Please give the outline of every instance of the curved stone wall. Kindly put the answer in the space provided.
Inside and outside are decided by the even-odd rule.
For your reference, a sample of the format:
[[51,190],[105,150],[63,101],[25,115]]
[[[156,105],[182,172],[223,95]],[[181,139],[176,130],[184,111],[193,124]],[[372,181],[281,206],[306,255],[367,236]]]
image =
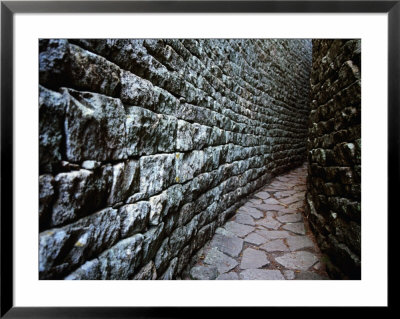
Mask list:
[[361,45],[360,40],[313,40],[313,57],[311,77],[311,110],[309,126],[308,154],[309,164],[307,202],[306,210],[312,228],[321,250],[328,256],[327,267],[331,278],[360,279],[361,275]]
[[233,214],[247,196],[268,182],[272,176],[303,163],[306,157],[306,142],[309,111],[309,83],[311,63],[311,40],[222,40],[218,39],[198,40],[189,39],[139,40],[110,39],[88,40],[43,39],[39,41],[39,112],[40,118],[39,157],[39,279],[171,279],[179,277],[192,255],[211,237],[215,229]]

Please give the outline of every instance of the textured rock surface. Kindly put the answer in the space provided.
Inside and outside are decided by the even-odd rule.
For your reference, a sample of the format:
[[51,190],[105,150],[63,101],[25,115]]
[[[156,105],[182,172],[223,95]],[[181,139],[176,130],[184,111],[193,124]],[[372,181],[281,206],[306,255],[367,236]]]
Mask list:
[[321,250],[327,255],[330,260],[327,264],[330,275],[335,278],[360,279],[361,275],[361,81],[361,42],[357,40],[313,40],[313,62],[311,78],[312,96],[308,148],[309,172],[307,186],[307,200],[306,213]]
[[270,263],[265,254],[261,251],[260,251],[250,248],[245,249],[243,252],[242,260],[240,266],[241,269],[245,269],[260,268]]
[[283,280],[285,279],[281,272],[279,270],[275,270],[255,269],[248,269],[243,271],[240,275],[241,279],[246,280]]
[[[274,221],[283,216],[300,216],[304,210],[305,200],[305,187],[307,169],[305,165],[273,179],[272,183],[266,185],[261,192],[255,193],[253,198],[249,199],[223,227],[219,227],[211,240],[201,249],[201,253],[193,257],[183,274],[182,279],[197,279],[197,278],[223,280],[314,280],[329,279],[325,269],[325,264],[318,247],[312,234],[307,230],[305,235],[301,235],[296,232],[281,230],[292,223],[282,222],[277,230],[267,230],[264,226],[266,220]],[[250,233],[242,240],[240,232],[234,233],[225,230],[232,228],[231,224],[237,224],[237,219],[241,219],[243,212],[250,202],[261,213],[262,217],[255,220]],[[262,208],[266,201],[271,199],[275,199],[277,208],[273,211]],[[297,198],[298,207],[292,208],[287,213],[286,202],[291,202],[293,197]],[[287,191],[282,192],[275,189],[284,181]],[[303,230],[307,224],[306,219],[301,218],[301,222],[295,224],[301,224]],[[286,218],[290,221],[294,218]],[[283,210],[284,214],[280,214]]]
[[[179,277],[191,258],[236,211],[248,196],[270,181],[272,177],[301,164],[306,159],[306,140],[308,129],[311,52],[311,40],[243,40],[195,39],[135,40],[124,39],[70,40],[44,39],[39,41],[39,232],[39,278],[44,279],[172,279]],[[243,208],[243,217],[225,230],[227,237],[239,233],[242,238],[254,229],[252,221],[264,216],[262,212],[251,205]],[[258,193],[258,199],[267,199],[268,193]],[[274,200],[263,205],[278,206]],[[280,224],[270,225],[274,229]]]
[[218,272],[216,267],[210,267],[199,266],[192,268],[190,274],[192,279],[197,280],[213,280],[217,278]]
[[304,251],[298,251],[300,252],[295,252],[286,254],[280,257],[276,257],[276,261],[285,267],[291,269],[296,269],[305,270],[309,268],[313,265],[318,261],[317,257],[311,253]]

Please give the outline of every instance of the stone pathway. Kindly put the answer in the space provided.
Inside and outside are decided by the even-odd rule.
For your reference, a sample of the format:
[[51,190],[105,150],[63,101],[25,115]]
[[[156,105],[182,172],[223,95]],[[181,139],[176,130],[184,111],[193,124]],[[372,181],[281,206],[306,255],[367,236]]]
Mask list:
[[253,196],[224,226],[217,229],[216,233],[209,243],[200,250],[192,261],[192,266],[188,275],[181,279],[212,280],[251,280],[255,279],[266,280],[290,280],[294,279],[307,280],[316,280],[329,279],[325,271],[319,250],[312,235],[309,230],[303,217],[306,186],[306,165],[272,179],[271,183]]

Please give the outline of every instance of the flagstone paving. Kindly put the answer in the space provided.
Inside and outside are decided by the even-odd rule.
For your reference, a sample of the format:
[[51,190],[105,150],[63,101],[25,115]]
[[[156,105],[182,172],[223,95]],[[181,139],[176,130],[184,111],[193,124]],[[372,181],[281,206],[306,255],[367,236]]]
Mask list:
[[271,183],[267,185],[246,202],[225,225],[217,229],[216,233],[209,243],[199,251],[188,276],[182,279],[211,280],[322,280],[329,279],[325,271],[325,266],[321,259],[321,254],[303,216],[307,171],[306,164],[285,174],[274,178]]

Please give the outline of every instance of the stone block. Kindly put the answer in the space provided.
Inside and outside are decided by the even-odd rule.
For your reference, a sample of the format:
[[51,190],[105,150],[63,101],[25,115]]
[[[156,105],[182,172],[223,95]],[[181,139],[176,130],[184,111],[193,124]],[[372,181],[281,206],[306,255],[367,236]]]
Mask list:
[[122,70],[121,73],[121,91],[120,96],[121,100],[124,104],[146,108],[154,110],[155,106],[159,100],[159,91],[155,90],[155,88],[151,82],[132,73],[128,71]]
[[69,161],[76,162],[87,160],[106,161],[126,159],[125,110],[120,100],[98,94],[86,92],[80,92],[69,89],[63,89],[64,96],[67,101],[67,107],[65,123],[65,132],[66,154]]
[[57,191],[55,197],[52,211],[51,222],[51,226],[58,226],[75,220],[80,217],[87,215],[105,206],[110,191],[112,178],[112,171],[111,166],[103,166],[94,171],[84,170],[62,173],[55,176],[54,181],[54,186]]
[[131,279],[141,262],[141,253],[143,241],[143,234],[138,234],[120,241],[110,249],[100,254],[98,258],[99,264],[99,272],[95,279],[108,280],[124,280]]
[[115,209],[107,208],[90,216],[83,218],[72,224],[59,228],[51,229],[40,233],[39,240],[39,275],[41,279],[59,278],[68,271],[85,262],[85,259],[90,259],[96,256],[102,251],[112,246],[120,237],[120,228],[121,226],[120,217]]
[[159,192],[176,182],[175,159],[175,154],[158,154],[151,156],[142,156],[140,159],[140,192],[146,194],[150,196]]
[[54,186],[54,180],[52,176],[48,174],[39,176],[39,228],[42,229],[48,225],[51,212],[53,199],[55,194],[53,184]]
[[150,212],[150,206],[149,202],[142,201],[134,204],[130,204],[122,206],[118,211],[121,219],[121,238],[126,238],[131,236],[137,233],[143,232],[146,227],[148,223]]
[[125,162],[119,163],[113,166],[113,177],[112,184],[109,197],[107,203],[111,205],[125,200],[134,193],[139,191],[139,162],[134,160],[129,160]]
[[69,46],[70,62],[68,71],[70,72],[70,81],[75,88],[95,92],[114,97],[118,97],[120,88],[120,68],[115,64],[107,60],[103,57],[86,50],[85,50],[78,46],[71,44]]
[[177,122],[174,117],[155,113],[143,108],[134,106],[132,107],[128,107],[125,121],[127,152],[127,156],[148,155],[155,154],[158,152],[171,152],[175,150],[175,142]]
[[67,103],[65,98],[59,93],[47,89],[42,86],[39,86],[39,168],[40,172],[50,173],[56,170],[60,166],[60,162],[63,158],[64,155],[62,149],[64,126],[64,119]]
[[68,74],[68,66],[70,57],[69,52],[69,44],[67,40],[63,39],[39,39],[39,83],[50,88],[56,88],[60,85],[65,81],[65,74]]

